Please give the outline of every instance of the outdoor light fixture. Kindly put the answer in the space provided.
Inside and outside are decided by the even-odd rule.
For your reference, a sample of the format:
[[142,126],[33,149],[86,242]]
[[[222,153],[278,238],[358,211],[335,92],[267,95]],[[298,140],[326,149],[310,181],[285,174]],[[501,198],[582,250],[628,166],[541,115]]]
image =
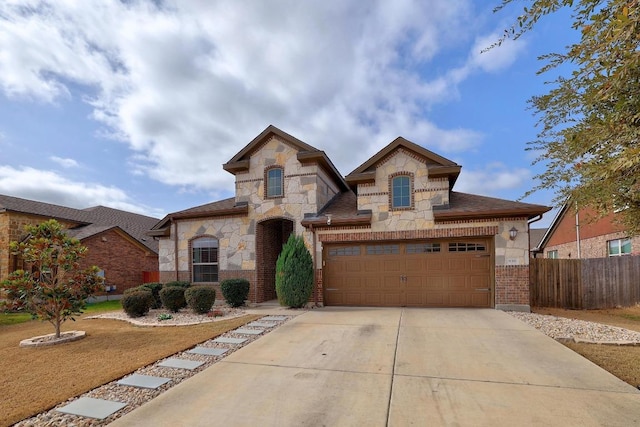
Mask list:
[[331,214],[327,214],[327,225],[330,226],[331,224],[331,216],[332,216]]
[[514,227],[512,227],[509,231],[509,236],[510,240],[515,240],[516,236],[517,238],[518,230]]

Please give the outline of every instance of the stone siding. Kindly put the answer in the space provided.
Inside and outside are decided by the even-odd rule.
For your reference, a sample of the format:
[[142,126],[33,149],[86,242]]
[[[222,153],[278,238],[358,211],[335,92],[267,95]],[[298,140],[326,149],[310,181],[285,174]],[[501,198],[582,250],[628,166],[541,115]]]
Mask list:
[[[449,184],[446,178],[428,179],[428,168],[424,162],[402,149],[399,149],[376,165],[376,171],[375,184],[358,184],[358,210],[372,210],[372,231],[421,229],[434,228],[433,207],[449,203]],[[394,209],[390,208],[391,182],[391,177],[403,173],[412,176],[412,209]]]

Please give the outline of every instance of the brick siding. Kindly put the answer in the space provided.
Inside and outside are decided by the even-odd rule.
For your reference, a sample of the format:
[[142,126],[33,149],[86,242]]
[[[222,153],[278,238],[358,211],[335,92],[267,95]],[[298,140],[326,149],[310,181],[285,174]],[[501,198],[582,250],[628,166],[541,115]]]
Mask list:
[[529,266],[495,266],[495,304],[529,305],[530,298],[529,291]]
[[82,262],[82,266],[96,265],[105,272],[105,284],[116,286],[115,294],[122,294],[126,289],[140,285],[143,281],[143,271],[153,271],[158,269],[158,255],[139,246],[120,233],[114,230],[108,230],[101,233],[82,240],[82,244],[88,248],[87,255]]

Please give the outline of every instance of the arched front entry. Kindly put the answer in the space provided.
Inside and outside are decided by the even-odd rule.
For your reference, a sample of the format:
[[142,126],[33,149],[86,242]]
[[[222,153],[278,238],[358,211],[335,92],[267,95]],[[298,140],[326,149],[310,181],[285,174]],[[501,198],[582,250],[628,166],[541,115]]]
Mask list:
[[256,233],[256,258],[257,274],[256,287],[253,291],[252,299],[259,303],[277,298],[275,288],[275,282],[276,262],[284,244],[293,232],[294,228],[294,221],[283,218],[276,218],[263,221],[257,224]]

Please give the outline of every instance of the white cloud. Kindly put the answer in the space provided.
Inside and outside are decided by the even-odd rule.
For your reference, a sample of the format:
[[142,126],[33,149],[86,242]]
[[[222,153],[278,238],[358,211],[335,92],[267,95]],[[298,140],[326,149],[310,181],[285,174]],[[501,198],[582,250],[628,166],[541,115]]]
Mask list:
[[13,196],[80,209],[100,205],[161,218],[165,213],[145,206],[141,206],[132,202],[124,190],[114,187],[109,187],[93,183],[82,183],[73,181],[52,171],[40,170],[28,167],[0,166],[0,193]]
[[521,39],[515,41],[511,39],[504,40],[502,44],[489,49],[488,48],[499,39],[500,35],[497,33],[493,33],[477,39],[471,51],[470,63],[477,67],[483,71],[493,73],[503,70],[511,66],[526,47],[526,41]]
[[509,168],[505,165],[498,162],[494,162],[486,165],[483,169],[471,170],[463,168],[455,187],[456,191],[492,196],[496,196],[506,190],[522,188],[527,188],[532,179],[530,170],[523,168]]
[[[426,2],[415,0],[363,2],[359,1],[295,2],[287,1],[174,1],[160,7],[150,1],[122,2],[85,1],[77,2],[27,0],[0,4],[0,89],[10,97],[31,98],[50,103],[77,94],[78,86],[91,94],[84,99],[94,107],[93,118],[105,124],[105,133],[126,143],[136,153],[130,157],[133,172],[145,174],[163,183],[208,189],[231,188],[233,179],[219,167],[270,123],[326,151],[345,174],[400,134],[443,155],[479,146],[483,136],[470,129],[443,129],[424,119],[424,110],[455,97],[456,86],[473,72],[494,72],[509,65],[519,49],[502,49],[485,57],[471,53],[460,68],[445,71],[428,81],[421,73],[444,49],[461,44],[476,19],[473,2],[442,0]],[[476,40],[473,53],[487,40],[489,36]]]
[[51,160],[64,168],[71,168],[78,167],[79,165],[77,161],[73,159],[69,158],[62,158],[55,156],[51,156],[50,159]]

